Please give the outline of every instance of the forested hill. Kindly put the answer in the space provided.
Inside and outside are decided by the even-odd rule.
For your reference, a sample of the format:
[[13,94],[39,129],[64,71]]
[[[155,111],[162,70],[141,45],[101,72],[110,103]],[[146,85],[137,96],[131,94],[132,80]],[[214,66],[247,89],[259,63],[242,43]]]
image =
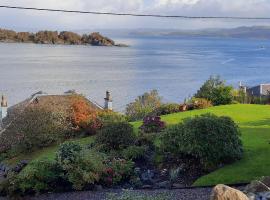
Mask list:
[[0,29],[0,42],[13,42],[26,43],[49,44],[57,44],[80,45],[84,45],[107,46],[126,46],[121,44],[116,44],[112,39],[102,36],[101,34],[97,32],[92,32],[94,33],[80,35],[76,33],[67,31],[58,32],[56,31],[40,31],[36,33],[24,32],[16,32],[12,30]]

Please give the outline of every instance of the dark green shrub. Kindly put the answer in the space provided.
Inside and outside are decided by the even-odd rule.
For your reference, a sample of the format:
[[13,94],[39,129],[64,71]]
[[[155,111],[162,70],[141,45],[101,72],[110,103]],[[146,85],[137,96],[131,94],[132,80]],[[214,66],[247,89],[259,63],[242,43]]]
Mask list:
[[144,158],[146,152],[148,147],[146,146],[137,146],[133,145],[128,147],[122,151],[122,155],[125,159],[132,160],[136,160]]
[[153,115],[158,116],[170,114],[180,112],[180,105],[175,103],[170,103],[168,104],[163,104],[159,107],[157,108],[153,111]]
[[241,141],[239,137],[240,133],[238,128],[231,118],[227,117],[218,117],[214,115],[208,114],[204,114],[206,115],[197,116],[193,118],[189,118],[184,120],[184,122],[167,128],[164,132],[161,137],[161,149],[176,158],[188,156],[191,156],[199,160],[202,165],[204,169],[208,171],[218,167],[223,164],[231,163],[241,158],[243,154],[243,150]]
[[133,144],[135,140],[135,135],[133,131],[133,127],[127,122],[118,122],[116,123],[112,123],[107,125],[103,127],[102,128],[96,138],[96,143],[101,146],[105,148],[105,150],[119,150],[128,147],[128,146]]
[[96,152],[87,149],[83,149],[78,145],[74,143],[70,142],[69,143],[65,143],[61,145],[57,153],[57,157],[56,159],[58,164],[64,172],[63,178],[72,184],[72,187],[77,190],[81,190],[88,185],[92,185],[99,181],[101,175],[104,167],[103,162],[103,157]]
[[19,190],[21,194],[24,194],[33,192],[38,193],[48,191],[54,191],[57,185],[57,183],[61,178],[61,170],[55,161],[45,160],[38,160],[40,161],[35,161],[29,164],[22,172],[17,175],[15,180],[13,183],[13,188],[15,184],[18,190]]
[[156,109],[161,106],[161,98],[158,93],[157,90],[152,90],[152,91],[142,94],[144,95],[139,96],[132,102],[126,106],[126,115],[129,121],[133,121],[140,120],[147,116],[151,113]]

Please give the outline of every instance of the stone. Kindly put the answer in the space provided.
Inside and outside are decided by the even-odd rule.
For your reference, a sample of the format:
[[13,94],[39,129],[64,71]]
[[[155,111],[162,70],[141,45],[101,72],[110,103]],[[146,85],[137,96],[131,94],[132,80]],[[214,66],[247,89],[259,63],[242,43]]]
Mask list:
[[259,193],[258,195],[257,195],[255,200],[270,200],[270,191],[268,192]]
[[167,189],[171,188],[171,183],[168,181],[165,181],[157,183],[154,185],[158,188]]
[[100,185],[95,185],[95,190],[98,191],[102,191],[103,189],[104,188]]
[[142,189],[151,189],[154,188],[150,185],[144,185],[143,184]]
[[255,194],[257,193],[270,191],[270,177],[264,177],[260,180],[257,180],[253,181],[248,185],[246,186],[245,191],[247,193],[255,193]]
[[141,178],[140,176],[142,182],[145,184],[150,185],[154,183],[154,180],[153,180],[155,173],[154,175],[154,171],[147,169],[149,170],[147,170],[141,174]]
[[220,184],[216,186],[215,186],[212,192],[210,200],[249,200],[249,198],[242,192],[233,188],[229,187],[225,185]]
[[182,184],[175,183],[171,186],[175,189],[181,189],[185,187],[185,186],[186,185]]

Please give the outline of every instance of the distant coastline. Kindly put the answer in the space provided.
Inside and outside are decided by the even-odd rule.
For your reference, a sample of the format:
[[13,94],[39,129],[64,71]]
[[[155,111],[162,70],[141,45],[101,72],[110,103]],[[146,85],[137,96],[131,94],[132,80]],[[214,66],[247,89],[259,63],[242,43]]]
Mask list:
[[43,31],[39,31],[35,33],[27,32],[16,32],[12,30],[2,29],[0,29],[0,42],[5,43],[28,43],[41,44],[64,45],[81,45],[104,46],[111,46],[124,47],[128,47],[128,45],[124,44],[118,44],[113,40],[100,34],[99,32],[94,32],[89,34],[85,34],[81,35],[74,32],[67,31],[63,31],[58,33],[58,31],[49,31],[47,30]]

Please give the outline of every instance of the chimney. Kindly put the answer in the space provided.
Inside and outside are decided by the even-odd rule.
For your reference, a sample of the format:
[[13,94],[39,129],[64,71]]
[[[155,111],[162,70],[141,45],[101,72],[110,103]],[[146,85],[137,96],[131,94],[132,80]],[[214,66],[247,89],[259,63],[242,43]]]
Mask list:
[[3,95],[2,94],[1,104],[0,113],[1,123],[2,121],[7,115],[7,110],[8,106],[6,97]]
[[106,97],[104,98],[105,102],[104,107],[105,110],[113,110],[112,104],[112,100],[111,95],[109,91],[106,91]]

